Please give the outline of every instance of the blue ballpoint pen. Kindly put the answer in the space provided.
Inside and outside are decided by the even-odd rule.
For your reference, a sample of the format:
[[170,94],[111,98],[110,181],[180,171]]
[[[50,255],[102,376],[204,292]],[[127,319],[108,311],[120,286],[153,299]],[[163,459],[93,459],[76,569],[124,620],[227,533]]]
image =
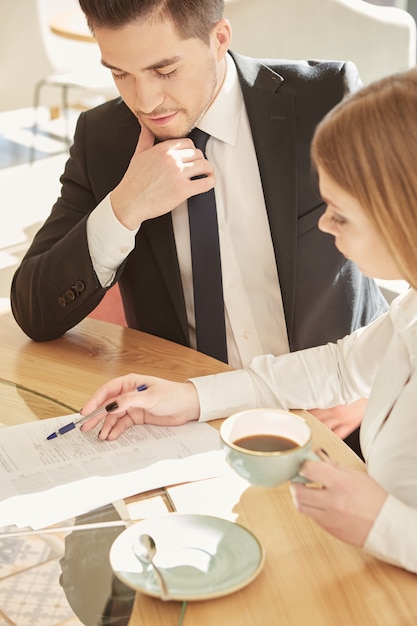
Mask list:
[[[60,435],[63,435],[72,430],[78,425],[99,414],[102,412],[107,412],[107,413],[115,411],[118,407],[117,402],[113,402],[97,409],[91,413],[78,419],[71,422],[59,428],[54,432],[47,436],[46,440],[51,440],[56,438]],[[147,385],[143,384],[136,388],[137,392],[143,391],[147,389]]]

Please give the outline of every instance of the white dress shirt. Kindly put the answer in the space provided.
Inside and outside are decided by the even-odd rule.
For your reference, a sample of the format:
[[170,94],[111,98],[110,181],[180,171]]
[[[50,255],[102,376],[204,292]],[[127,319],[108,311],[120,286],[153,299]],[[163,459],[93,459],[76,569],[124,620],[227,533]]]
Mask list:
[[365,549],[376,556],[417,573],[417,318],[417,292],[410,290],[392,302],[389,312],[371,324],[332,344],[292,353],[276,358],[270,355],[256,357],[247,368],[223,374],[191,379],[198,392],[201,409],[201,421],[226,416],[243,409],[264,406],[292,409],[325,408],[344,403],[349,403],[361,397],[370,397],[360,432],[361,445],[369,473],[389,494],[366,540]]
[[[198,127],[211,135],[206,150],[208,160],[214,163],[216,176],[215,194],[218,215],[229,363],[236,368],[249,363],[254,356],[265,353],[282,354],[289,351],[285,320],[276,264],[254,146],[235,65],[231,57],[227,55],[227,71],[222,87],[216,99],[199,123]],[[97,276],[104,287],[112,282],[116,270],[134,247],[136,231],[128,231],[118,221],[112,211],[108,195],[89,216],[87,223],[87,234],[90,253]],[[191,346],[196,347],[190,242],[187,206],[186,202],[172,211],[174,233],[185,299]]]

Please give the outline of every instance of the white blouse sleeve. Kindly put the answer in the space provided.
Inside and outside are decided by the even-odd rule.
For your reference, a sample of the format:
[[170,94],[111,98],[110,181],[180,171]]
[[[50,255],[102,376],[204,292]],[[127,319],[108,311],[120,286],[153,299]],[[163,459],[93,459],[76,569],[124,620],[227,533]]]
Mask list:
[[407,505],[389,494],[365,542],[364,548],[367,552],[380,559],[390,563],[404,568],[417,574],[417,509]]
[[368,396],[382,357],[392,336],[392,326],[388,312],[366,327],[358,330],[335,343],[275,357],[271,355],[256,356],[247,368],[231,372],[191,379],[197,390],[200,402],[200,422],[226,416],[241,409],[263,406],[292,409],[327,408],[341,404],[348,404],[359,398]]

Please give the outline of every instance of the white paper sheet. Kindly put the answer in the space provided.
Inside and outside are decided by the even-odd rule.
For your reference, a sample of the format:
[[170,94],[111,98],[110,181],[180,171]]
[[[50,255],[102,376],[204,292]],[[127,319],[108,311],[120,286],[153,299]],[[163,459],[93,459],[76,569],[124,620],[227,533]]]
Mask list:
[[225,472],[225,460],[221,451],[218,431],[207,424],[192,422],[178,427],[165,427],[145,425],[129,428],[115,442],[100,441],[97,436],[100,426],[90,433],[83,433],[77,428],[55,439],[46,440],[47,435],[80,416],[74,415],[43,420],[0,429],[0,526],[15,525],[19,527],[29,526],[36,529],[70,518],[122,498],[163,486],[209,478]]

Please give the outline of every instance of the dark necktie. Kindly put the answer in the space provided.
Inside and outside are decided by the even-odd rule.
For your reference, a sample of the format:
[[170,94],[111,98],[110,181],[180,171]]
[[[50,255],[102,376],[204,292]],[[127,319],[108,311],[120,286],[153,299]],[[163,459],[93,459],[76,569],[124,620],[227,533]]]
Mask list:
[[[227,351],[220,252],[217,215],[214,190],[188,198],[188,205],[192,263],[197,350],[227,363]],[[209,135],[195,127],[189,136],[197,147],[205,154],[205,148]]]

